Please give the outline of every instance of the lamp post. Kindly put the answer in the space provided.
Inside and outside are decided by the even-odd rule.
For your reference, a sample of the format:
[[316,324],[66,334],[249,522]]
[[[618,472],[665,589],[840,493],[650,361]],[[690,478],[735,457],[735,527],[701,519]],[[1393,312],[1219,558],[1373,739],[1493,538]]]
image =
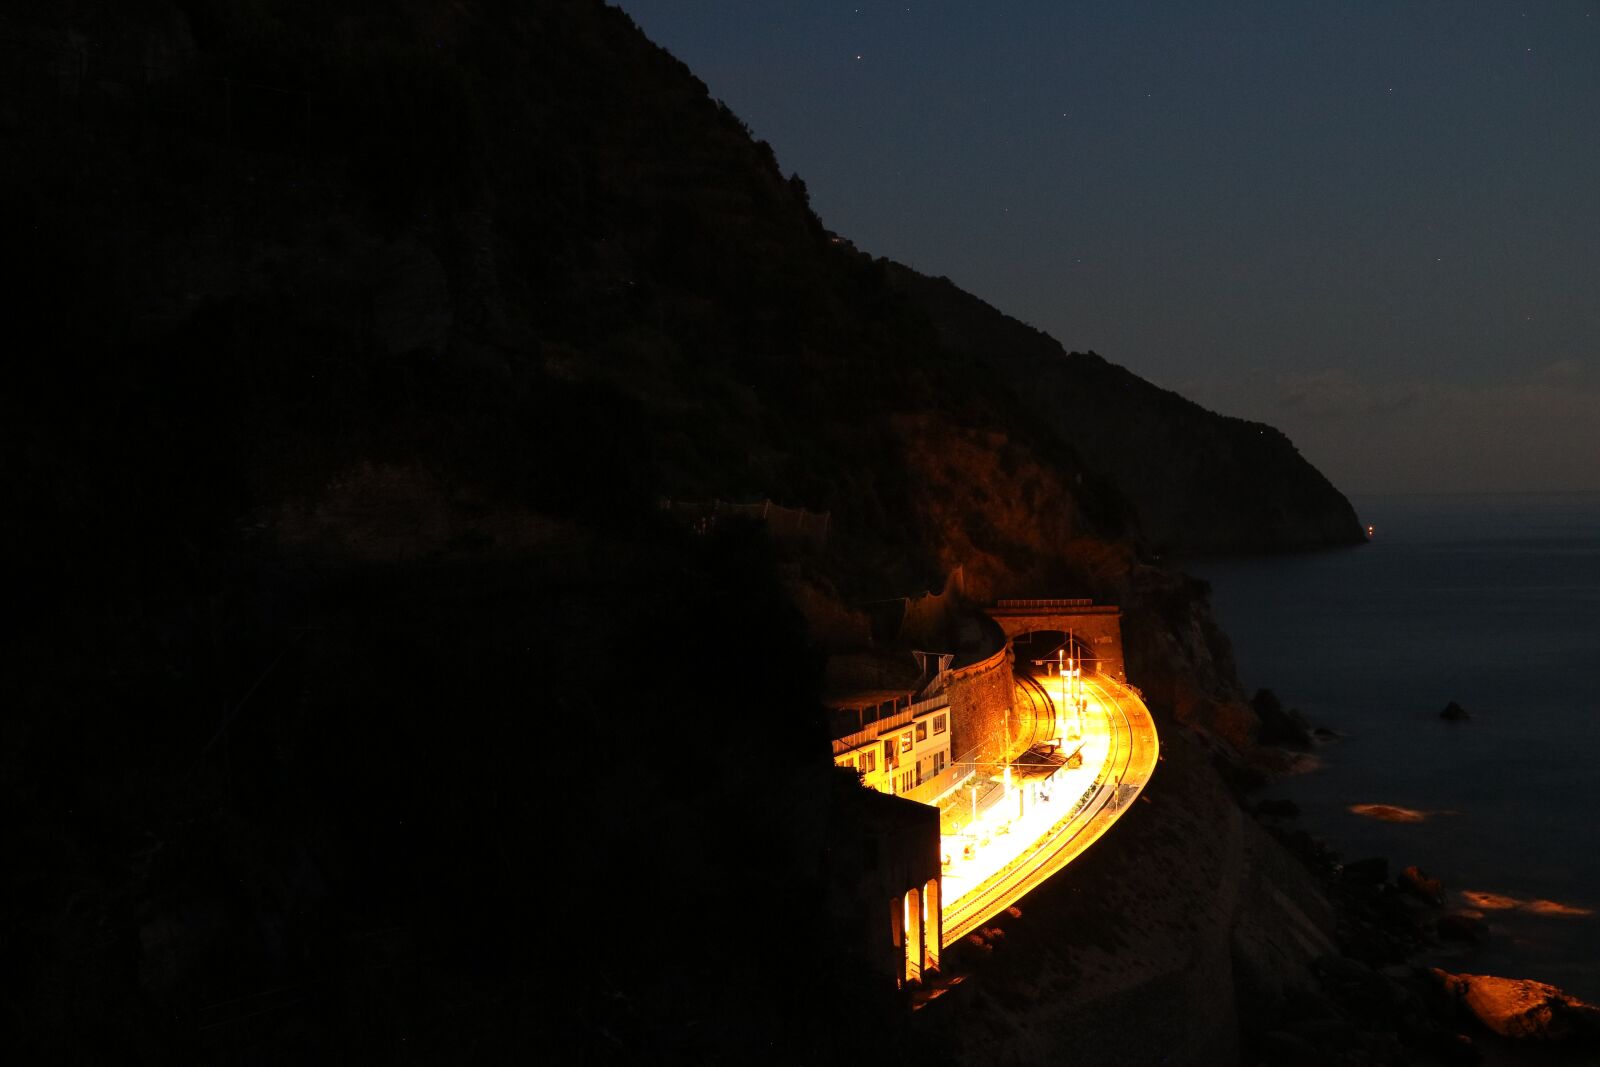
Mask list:
[[[1081,661],[1069,657],[1068,664],[1072,680],[1071,685],[1075,732],[1077,738],[1081,739],[1083,735],[1083,718],[1081,702],[1081,688],[1078,681],[1078,677],[1081,670]],[[1069,630],[1068,648],[1072,647],[1073,639],[1073,632]]]
[[1058,675],[1062,692],[1061,707],[1061,732],[1064,738],[1068,736],[1066,724],[1066,712],[1068,701],[1068,697],[1065,670],[1065,652],[1064,647],[1058,650]]
[[978,810],[977,799],[979,786],[975,783],[971,786],[972,808],[972,818],[969,827],[971,841],[970,847],[976,846],[978,839]]
[[[1069,705],[1072,710],[1074,727],[1070,735],[1073,740],[1081,739],[1083,732],[1077,685],[1078,661],[1067,657],[1066,646],[1058,651],[1058,673],[1061,678],[1062,702],[1063,714]],[[1064,717],[1063,717],[1063,732],[1067,731]],[[1072,679],[1069,690],[1068,677]],[[1071,639],[1069,631],[1069,645]]]

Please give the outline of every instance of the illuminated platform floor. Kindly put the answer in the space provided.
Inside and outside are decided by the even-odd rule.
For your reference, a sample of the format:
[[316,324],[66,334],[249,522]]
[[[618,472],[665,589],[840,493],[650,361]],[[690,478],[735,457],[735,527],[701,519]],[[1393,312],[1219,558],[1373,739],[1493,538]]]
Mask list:
[[[1090,703],[1083,730],[1081,767],[1055,767],[1038,758],[1013,767],[1009,785],[987,777],[970,780],[942,803],[946,833],[942,841],[947,862],[943,874],[943,940],[948,945],[974,931],[1066,865],[1106,831],[1142,788],[1155,768],[1160,745],[1149,713],[1136,692],[1104,676],[1092,675],[1084,680]],[[977,786],[978,817],[975,823],[970,813],[973,786]],[[1079,746],[1076,740],[1066,740],[1062,751],[1069,753]]]

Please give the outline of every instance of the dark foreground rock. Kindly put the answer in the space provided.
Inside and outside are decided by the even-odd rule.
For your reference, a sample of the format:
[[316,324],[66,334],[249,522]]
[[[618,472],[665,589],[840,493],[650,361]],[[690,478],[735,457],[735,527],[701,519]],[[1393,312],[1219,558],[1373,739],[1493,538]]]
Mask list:
[[1301,808],[1291,800],[1284,798],[1274,798],[1261,801],[1256,804],[1255,809],[1258,815],[1276,818],[1294,818],[1300,816]]
[[1342,874],[1348,881],[1365,884],[1385,883],[1388,879],[1388,860],[1380,856],[1350,862],[1343,866]]

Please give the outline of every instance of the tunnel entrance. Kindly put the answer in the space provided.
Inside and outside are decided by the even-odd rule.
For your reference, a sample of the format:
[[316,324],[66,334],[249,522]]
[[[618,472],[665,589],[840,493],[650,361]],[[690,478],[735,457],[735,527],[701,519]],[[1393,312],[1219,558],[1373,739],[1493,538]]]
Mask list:
[[1013,639],[1015,686],[1013,737],[1018,751],[1059,738],[1081,737],[1081,713],[1068,710],[1078,703],[1082,691],[1074,688],[1074,671],[1079,678],[1098,669],[1099,659],[1091,644],[1068,631],[1044,629],[1024,632]]
[[1017,669],[1041,677],[1055,677],[1058,665],[1071,660],[1087,674],[1100,670],[1100,655],[1083,636],[1067,631],[1043,629],[1030,631],[1016,635],[1012,641]]

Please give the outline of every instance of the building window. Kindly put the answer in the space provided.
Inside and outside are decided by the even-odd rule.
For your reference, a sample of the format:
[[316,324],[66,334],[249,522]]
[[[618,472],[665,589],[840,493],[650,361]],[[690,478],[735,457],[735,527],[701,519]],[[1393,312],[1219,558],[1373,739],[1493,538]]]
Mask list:
[[914,744],[912,731],[906,731],[900,735],[900,752],[910,752]]
[[894,740],[891,739],[884,742],[884,764],[886,770],[894,769],[898,764],[896,745]]
[[875,770],[876,756],[876,751],[869,751],[862,754],[860,758],[860,769],[864,772],[870,773]]
[[900,775],[900,792],[909,792],[913,787],[913,771],[907,770]]
[[915,766],[915,779],[916,785],[920,786],[923,782],[923,770],[922,772],[923,761],[918,760]]
[[934,753],[933,758],[933,773],[936,775],[944,770],[947,764],[947,753],[942,750]]
[[928,736],[928,726],[926,722],[918,722],[915,726],[916,741],[921,742],[926,740]]
[[944,732],[947,728],[947,714],[938,714],[933,717],[933,734],[939,734]]

